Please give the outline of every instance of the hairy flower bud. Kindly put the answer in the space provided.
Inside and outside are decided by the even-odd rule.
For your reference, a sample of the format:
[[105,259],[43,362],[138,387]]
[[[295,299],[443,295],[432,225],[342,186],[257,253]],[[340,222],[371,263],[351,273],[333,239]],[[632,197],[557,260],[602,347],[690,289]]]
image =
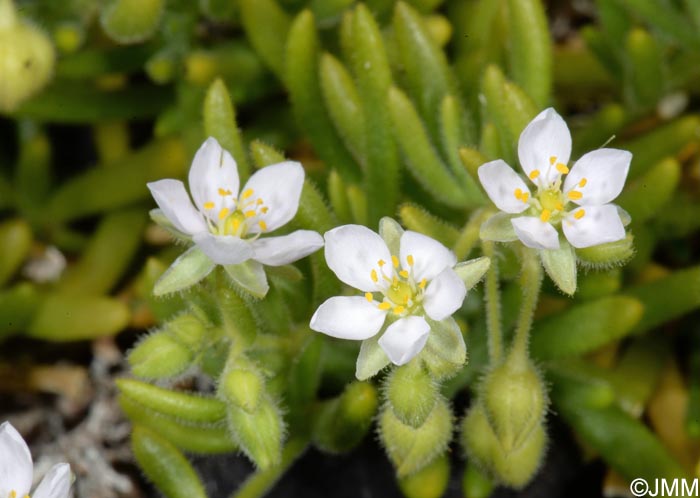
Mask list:
[[395,369],[387,381],[385,396],[396,417],[404,423],[416,428],[420,427],[431,413],[439,396],[437,388],[433,380],[419,362],[415,361]]

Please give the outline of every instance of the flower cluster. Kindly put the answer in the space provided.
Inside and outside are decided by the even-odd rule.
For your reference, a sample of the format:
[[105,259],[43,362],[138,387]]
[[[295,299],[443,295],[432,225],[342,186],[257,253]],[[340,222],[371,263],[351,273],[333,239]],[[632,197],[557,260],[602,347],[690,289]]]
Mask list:
[[[0,427],[0,498],[28,498],[33,479],[33,462],[29,449],[21,436],[9,422],[4,422]],[[33,493],[32,498],[68,498],[71,483],[71,476],[69,464],[61,463],[53,466],[44,477]]]
[[518,154],[521,166],[528,179],[537,189],[533,192],[518,174],[502,160],[495,160],[481,166],[478,171],[479,178],[489,197],[500,210],[508,215],[514,231],[514,237],[502,236],[493,239],[503,241],[519,239],[526,246],[537,249],[556,249],[560,248],[558,227],[573,248],[583,248],[619,240],[625,237],[625,231],[619,207],[611,203],[620,193],[624,185],[632,157],[631,152],[609,148],[603,148],[585,154],[569,169],[568,164],[571,152],[571,137],[566,122],[550,107],[532,120],[519,137]]

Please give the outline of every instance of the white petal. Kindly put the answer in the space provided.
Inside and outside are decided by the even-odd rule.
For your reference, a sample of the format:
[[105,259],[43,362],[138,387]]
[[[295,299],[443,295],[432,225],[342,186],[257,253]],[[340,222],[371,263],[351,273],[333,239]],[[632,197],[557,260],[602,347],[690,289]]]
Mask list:
[[[247,206],[258,207],[258,215],[248,220],[250,233],[258,233],[262,231],[272,231],[287,223],[293,218],[297,211],[304,180],[304,170],[300,163],[291,161],[287,161],[265,167],[253,174],[242,190],[241,196],[245,195],[248,191],[252,191],[251,196],[246,199],[240,199],[239,209],[246,212]],[[259,221],[263,221],[265,225],[265,230],[260,229]],[[260,209],[267,208],[267,212],[263,214]],[[257,205],[258,199],[262,199],[262,204]]]
[[[625,230],[621,220],[616,206],[612,204],[608,204],[601,206],[585,206],[585,208],[579,208],[571,211],[571,215],[566,217],[562,222],[564,234],[571,245],[577,248],[582,248],[619,240],[625,237]],[[573,215],[582,209],[586,212],[582,218],[576,219]]]
[[33,465],[31,455],[27,446],[20,434],[14,428],[9,422],[4,422],[0,427],[0,497],[8,497],[11,491],[15,491],[18,497],[22,497],[29,493],[32,482]]
[[445,268],[438,276],[433,279],[427,287],[424,296],[423,306],[425,311],[430,318],[434,320],[439,321],[451,315],[461,307],[467,292],[465,284],[462,280],[452,268]]
[[320,305],[312,317],[310,323],[310,328],[336,338],[358,340],[364,340],[376,335],[384,323],[386,312],[379,309],[376,303],[371,303],[361,296],[337,296],[330,298]]
[[395,365],[402,365],[407,363],[423,349],[430,333],[430,327],[423,317],[413,316],[409,316],[398,320],[389,326],[378,342],[389,358]]
[[453,252],[448,249],[442,244],[431,238],[419,233],[411,231],[405,231],[402,235],[400,241],[400,260],[404,269],[409,270],[408,257],[409,255],[413,257],[414,264],[412,269],[414,278],[417,282],[424,278],[430,281],[446,268],[451,268],[456,264],[457,259]]
[[71,477],[70,466],[64,462],[53,466],[44,477],[32,496],[32,498],[67,498],[71,484]]
[[551,107],[542,112],[531,121],[520,135],[518,146],[519,161],[528,178],[534,170],[539,170],[540,175],[535,182],[549,184],[558,178],[562,174],[550,162],[550,158],[554,157],[556,162],[567,165],[571,152],[571,136],[567,125],[558,113]]
[[377,291],[383,287],[372,280],[371,273],[373,269],[378,269],[378,260],[391,263],[391,255],[383,239],[376,233],[361,225],[345,225],[333,229],[325,233],[325,256],[327,264],[340,280],[349,285],[365,292]]
[[279,266],[288,264],[298,260],[314,252],[322,247],[324,243],[323,238],[317,232],[306,230],[298,230],[288,235],[277,237],[260,238],[251,244],[254,252],[253,259],[269,266]]
[[[239,185],[239,178],[235,161],[228,151],[224,150],[215,138],[209,137],[199,149],[195,155],[190,169],[188,178],[190,190],[196,207],[214,221],[218,221],[218,214],[222,208],[233,209],[237,198]],[[213,207],[205,208],[206,203],[212,203]],[[228,195],[220,195],[224,192]]]
[[509,166],[504,161],[499,159],[485,164],[479,167],[478,174],[481,183],[489,197],[500,210],[509,213],[519,213],[527,209],[528,203],[516,198],[515,193],[518,190],[530,196],[530,191],[525,183],[519,175]]
[[191,235],[206,230],[206,225],[200,213],[194,208],[182,182],[178,180],[169,179],[165,179],[149,183],[147,185],[155,201],[164,214],[173,224],[179,231]]
[[[584,194],[581,199],[573,202],[580,205],[600,205],[608,203],[617,197],[623,189],[633,155],[627,151],[616,149],[599,149],[586,154],[579,159],[572,168],[564,183],[564,192],[575,190]],[[585,185],[581,188],[580,183],[585,177]]]
[[542,222],[538,217],[528,217],[515,218],[511,220],[516,233],[521,242],[528,247],[538,249],[559,249],[558,233],[555,228],[550,224],[546,222]]
[[194,235],[193,240],[197,245],[214,263],[222,265],[238,264],[250,259],[253,255],[253,251],[250,243],[234,236],[213,235],[207,231]]

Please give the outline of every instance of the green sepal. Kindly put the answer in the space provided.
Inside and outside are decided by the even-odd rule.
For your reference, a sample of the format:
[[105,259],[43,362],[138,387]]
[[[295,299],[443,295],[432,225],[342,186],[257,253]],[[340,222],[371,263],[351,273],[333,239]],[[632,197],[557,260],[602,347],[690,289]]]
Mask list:
[[[406,498],[438,498],[444,496],[447,491],[450,479],[450,460],[445,452],[422,469],[407,477],[398,480],[399,487]],[[471,495],[464,495],[471,498]]]
[[576,255],[583,265],[598,268],[609,268],[613,266],[618,266],[630,260],[635,255],[634,240],[632,233],[627,233],[626,238],[616,241],[585,248],[576,249]]
[[490,266],[491,262],[489,257],[482,257],[462,262],[455,265],[454,270],[464,283],[467,289],[468,290],[475,286],[483,277]]
[[571,245],[566,241],[562,239],[559,248],[554,250],[544,249],[539,251],[540,258],[543,266],[549,276],[561,291],[569,295],[573,295],[576,291],[577,283],[576,253]]
[[481,226],[479,235],[482,240],[487,240],[499,242],[511,242],[519,239],[517,236],[511,222],[513,215],[505,212],[498,212],[486,220]]
[[253,260],[248,260],[246,262],[234,265],[225,265],[224,268],[227,274],[235,284],[258,299],[262,299],[268,293],[269,286],[264,268],[262,264]]
[[450,377],[457,373],[467,360],[465,340],[457,323],[451,316],[439,322],[426,318],[431,330],[424,348],[418,356],[424,363],[431,375],[437,379],[442,379]]
[[255,411],[250,413],[234,405],[229,405],[228,423],[234,439],[239,445],[243,451],[255,464],[258,468],[264,470],[280,464],[283,437],[285,428],[280,410],[268,395],[264,395]]
[[382,348],[379,346],[378,341],[385,329],[383,328],[380,332],[373,337],[365,340],[362,342],[356,365],[356,378],[361,381],[371,378],[388,365],[390,360]]
[[178,257],[159,279],[156,283],[153,290],[154,295],[160,296],[184,290],[199,282],[204,278],[214,269],[215,265],[213,261],[207,256],[196,246],[193,246]]
[[384,392],[386,399],[394,414],[402,422],[416,428],[420,427],[428,417],[439,397],[438,387],[434,380],[419,361],[412,361],[404,365],[394,368],[386,380]]
[[400,247],[400,239],[404,232],[403,228],[393,218],[387,217],[380,218],[379,227],[379,234],[387,245],[391,254],[399,255]]
[[165,379],[174,377],[182,373],[190,367],[194,358],[193,352],[171,336],[165,331],[158,331],[146,336],[130,351],[127,360],[131,367],[133,374],[140,378],[153,379]]

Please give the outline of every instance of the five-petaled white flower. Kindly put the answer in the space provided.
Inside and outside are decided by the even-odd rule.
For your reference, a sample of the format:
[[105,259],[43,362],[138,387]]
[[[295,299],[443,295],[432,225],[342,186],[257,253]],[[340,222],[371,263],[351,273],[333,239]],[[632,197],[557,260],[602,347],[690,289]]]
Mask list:
[[378,234],[363,226],[345,225],[325,233],[325,255],[327,263],[341,281],[364,292],[365,296],[335,296],[325,301],[313,315],[310,325],[312,329],[336,338],[362,340],[375,336],[388,321],[389,325],[378,342],[389,358],[396,365],[406,364],[424,348],[431,328],[426,318],[437,321],[447,318],[460,308],[466,295],[465,284],[453,269],[457,259],[454,254],[437,241],[416,232],[406,231],[401,235],[398,255],[391,253],[385,242]]
[[239,178],[236,163],[230,154],[220,146],[216,139],[209,137],[195,154],[189,173],[189,185],[194,207],[182,182],[174,179],[158,180],[147,185],[163,214],[179,232],[191,238],[198,247],[216,264],[227,265],[239,264],[251,259],[270,266],[279,266],[293,262],[319,249],[324,242],[317,232],[306,230],[299,230],[284,236],[260,238],[262,234],[275,230],[290,221],[297,212],[304,179],[304,170],[298,162],[288,161],[265,167],[253,174],[239,194]]
[[[21,436],[9,422],[4,422],[0,427],[0,498],[28,498],[33,479],[33,462],[29,449]],[[55,465],[50,469],[34,492],[31,498],[67,498],[71,484],[71,476],[69,464],[61,463]]]
[[[571,137],[567,125],[554,109],[548,108],[532,120],[520,135],[518,149],[520,163],[529,180],[535,184],[537,191],[533,194],[521,177],[502,160],[492,161],[481,166],[478,171],[479,178],[488,195],[498,208],[506,213],[524,215],[510,219],[516,236],[526,246],[537,249],[558,249],[560,245],[556,227],[561,226],[565,237],[573,247],[582,248],[619,240],[625,237],[625,230],[617,206],[609,203],[621,193],[628,172],[632,156],[630,152],[616,149],[602,148],[583,155],[570,170],[567,166],[571,152]],[[566,176],[562,185],[562,174]]]

